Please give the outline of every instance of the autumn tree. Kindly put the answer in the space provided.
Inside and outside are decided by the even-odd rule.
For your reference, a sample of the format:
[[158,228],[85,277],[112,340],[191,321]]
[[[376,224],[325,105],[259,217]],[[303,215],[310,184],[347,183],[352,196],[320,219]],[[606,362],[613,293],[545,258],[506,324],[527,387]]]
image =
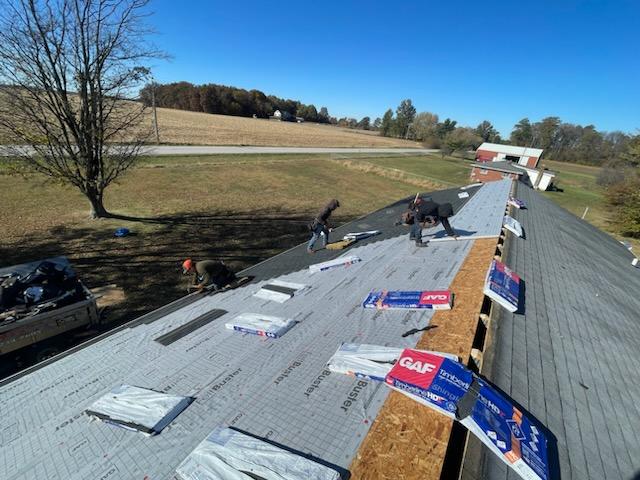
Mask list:
[[149,75],[148,61],[159,54],[147,43],[148,30],[144,24],[147,0],[17,0],[0,2],[0,126],[7,131],[11,142],[21,146],[12,148],[17,163],[56,180],[71,184],[83,193],[91,205],[91,214],[93,218],[108,216],[103,201],[105,189],[125,172],[137,159],[148,133],[140,127],[145,116],[144,105],[130,101],[132,90]]

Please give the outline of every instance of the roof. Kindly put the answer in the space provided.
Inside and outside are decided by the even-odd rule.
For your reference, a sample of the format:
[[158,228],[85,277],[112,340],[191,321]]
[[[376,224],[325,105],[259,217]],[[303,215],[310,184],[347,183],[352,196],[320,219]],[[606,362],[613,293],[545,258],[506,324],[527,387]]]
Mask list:
[[[506,263],[526,281],[526,300],[524,313],[512,314],[501,309],[493,324],[494,360],[485,375],[545,424],[557,438],[561,479],[631,479],[640,472],[640,371],[638,367],[638,350],[640,346],[640,270],[631,267],[633,255],[617,241],[524,185],[517,184],[517,195],[529,208],[514,211],[514,217],[521,222],[527,239],[514,239],[505,246]],[[498,458],[484,452],[482,471],[466,478],[518,479]]]
[[525,174],[524,170],[513,165],[513,163],[509,161],[498,161],[496,162],[473,162],[473,166],[479,168],[493,170],[521,175]]
[[[415,347],[416,335],[402,337],[406,330],[428,326],[434,311],[403,312],[363,310],[361,302],[372,289],[417,289],[435,289],[447,289],[474,242],[441,242],[421,249],[408,242],[405,228],[392,226],[407,200],[356,221],[348,227],[351,232],[365,225],[384,230],[383,234],[342,252],[363,259],[347,268],[310,275],[305,265],[325,260],[337,253],[325,252],[312,256],[302,252],[302,245],[244,272],[256,275],[256,282],[230,291],[175,303],[160,313],[145,317],[44,366],[0,384],[0,406],[5,413],[0,466],[4,479],[33,478],[102,478],[115,473],[119,478],[168,478],[183,458],[216,426],[232,426],[316,457],[340,471],[347,469],[389,391],[382,384],[328,372],[325,364],[343,341],[403,347]],[[161,435],[149,437],[89,420],[83,412],[93,401],[122,383],[197,398]],[[511,185],[510,179],[477,187],[452,219],[452,224],[462,235],[498,235]],[[245,311],[296,319],[298,323],[279,340],[244,334],[225,328],[225,323]],[[253,295],[270,277],[310,286],[282,304],[260,299]],[[200,327],[185,334],[184,325],[196,320]],[[169,343],[155,341],[179,329]],[[448,198],[457,199],[456,191],[449,191]],[[437,236],[438,227],[424,233]]]
[[539,157],[543,154],[543,149],[534,148],[509,145],[497,144],[485,142],[479,146],[477,150],[482,150],[495,152],[499,153],[503,153],[509,155],[525,156],[534,157]]

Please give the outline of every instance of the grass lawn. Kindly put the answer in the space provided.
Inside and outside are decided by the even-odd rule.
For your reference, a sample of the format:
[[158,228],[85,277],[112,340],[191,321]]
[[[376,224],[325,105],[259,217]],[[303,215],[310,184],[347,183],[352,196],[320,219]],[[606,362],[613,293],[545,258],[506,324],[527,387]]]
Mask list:
[[449,157],[442,158],[440,155],[425,155],[423,156],[413,156],[390,158],[379,158],[367,159],[366,161],[379,166],[387,168],[398,169],[434,182],[449,186],[455,186],[464,185],[470,183],[470,178],[471,168],[469,163],[459,158]]

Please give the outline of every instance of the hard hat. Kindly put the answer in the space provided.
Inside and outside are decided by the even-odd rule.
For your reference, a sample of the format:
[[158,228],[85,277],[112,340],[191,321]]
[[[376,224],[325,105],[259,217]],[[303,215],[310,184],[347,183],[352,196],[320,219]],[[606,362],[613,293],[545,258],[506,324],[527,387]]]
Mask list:
[[193,262],[191,259],[187,259],[182,263],[183,273],[186,273],[190,271],[193,267]]

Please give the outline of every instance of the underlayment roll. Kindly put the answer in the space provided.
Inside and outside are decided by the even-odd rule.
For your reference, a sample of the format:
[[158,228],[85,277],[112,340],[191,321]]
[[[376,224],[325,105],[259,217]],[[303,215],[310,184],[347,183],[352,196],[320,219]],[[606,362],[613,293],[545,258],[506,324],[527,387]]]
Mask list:
[[360,240],[373,236],[377,235],[381,233],[379,230],[370,230],[372,231],[354,232],[348,233],[342,238],[345,240],[353,239],[356,240]]
[[309,267],[309,271],[311,274],[324,271],[330,270],[336,268],[348,266],[362,261],[358,256],[350,256],[340,257],[336,259],[316,264],[310,265]]
[[211,432],[182,462],[176,469],[177,478],[181,480],[248,480],[258,478],[266,480],[339,480],[340,476],[336,471],[271,443],[230,428],[218,427]]

